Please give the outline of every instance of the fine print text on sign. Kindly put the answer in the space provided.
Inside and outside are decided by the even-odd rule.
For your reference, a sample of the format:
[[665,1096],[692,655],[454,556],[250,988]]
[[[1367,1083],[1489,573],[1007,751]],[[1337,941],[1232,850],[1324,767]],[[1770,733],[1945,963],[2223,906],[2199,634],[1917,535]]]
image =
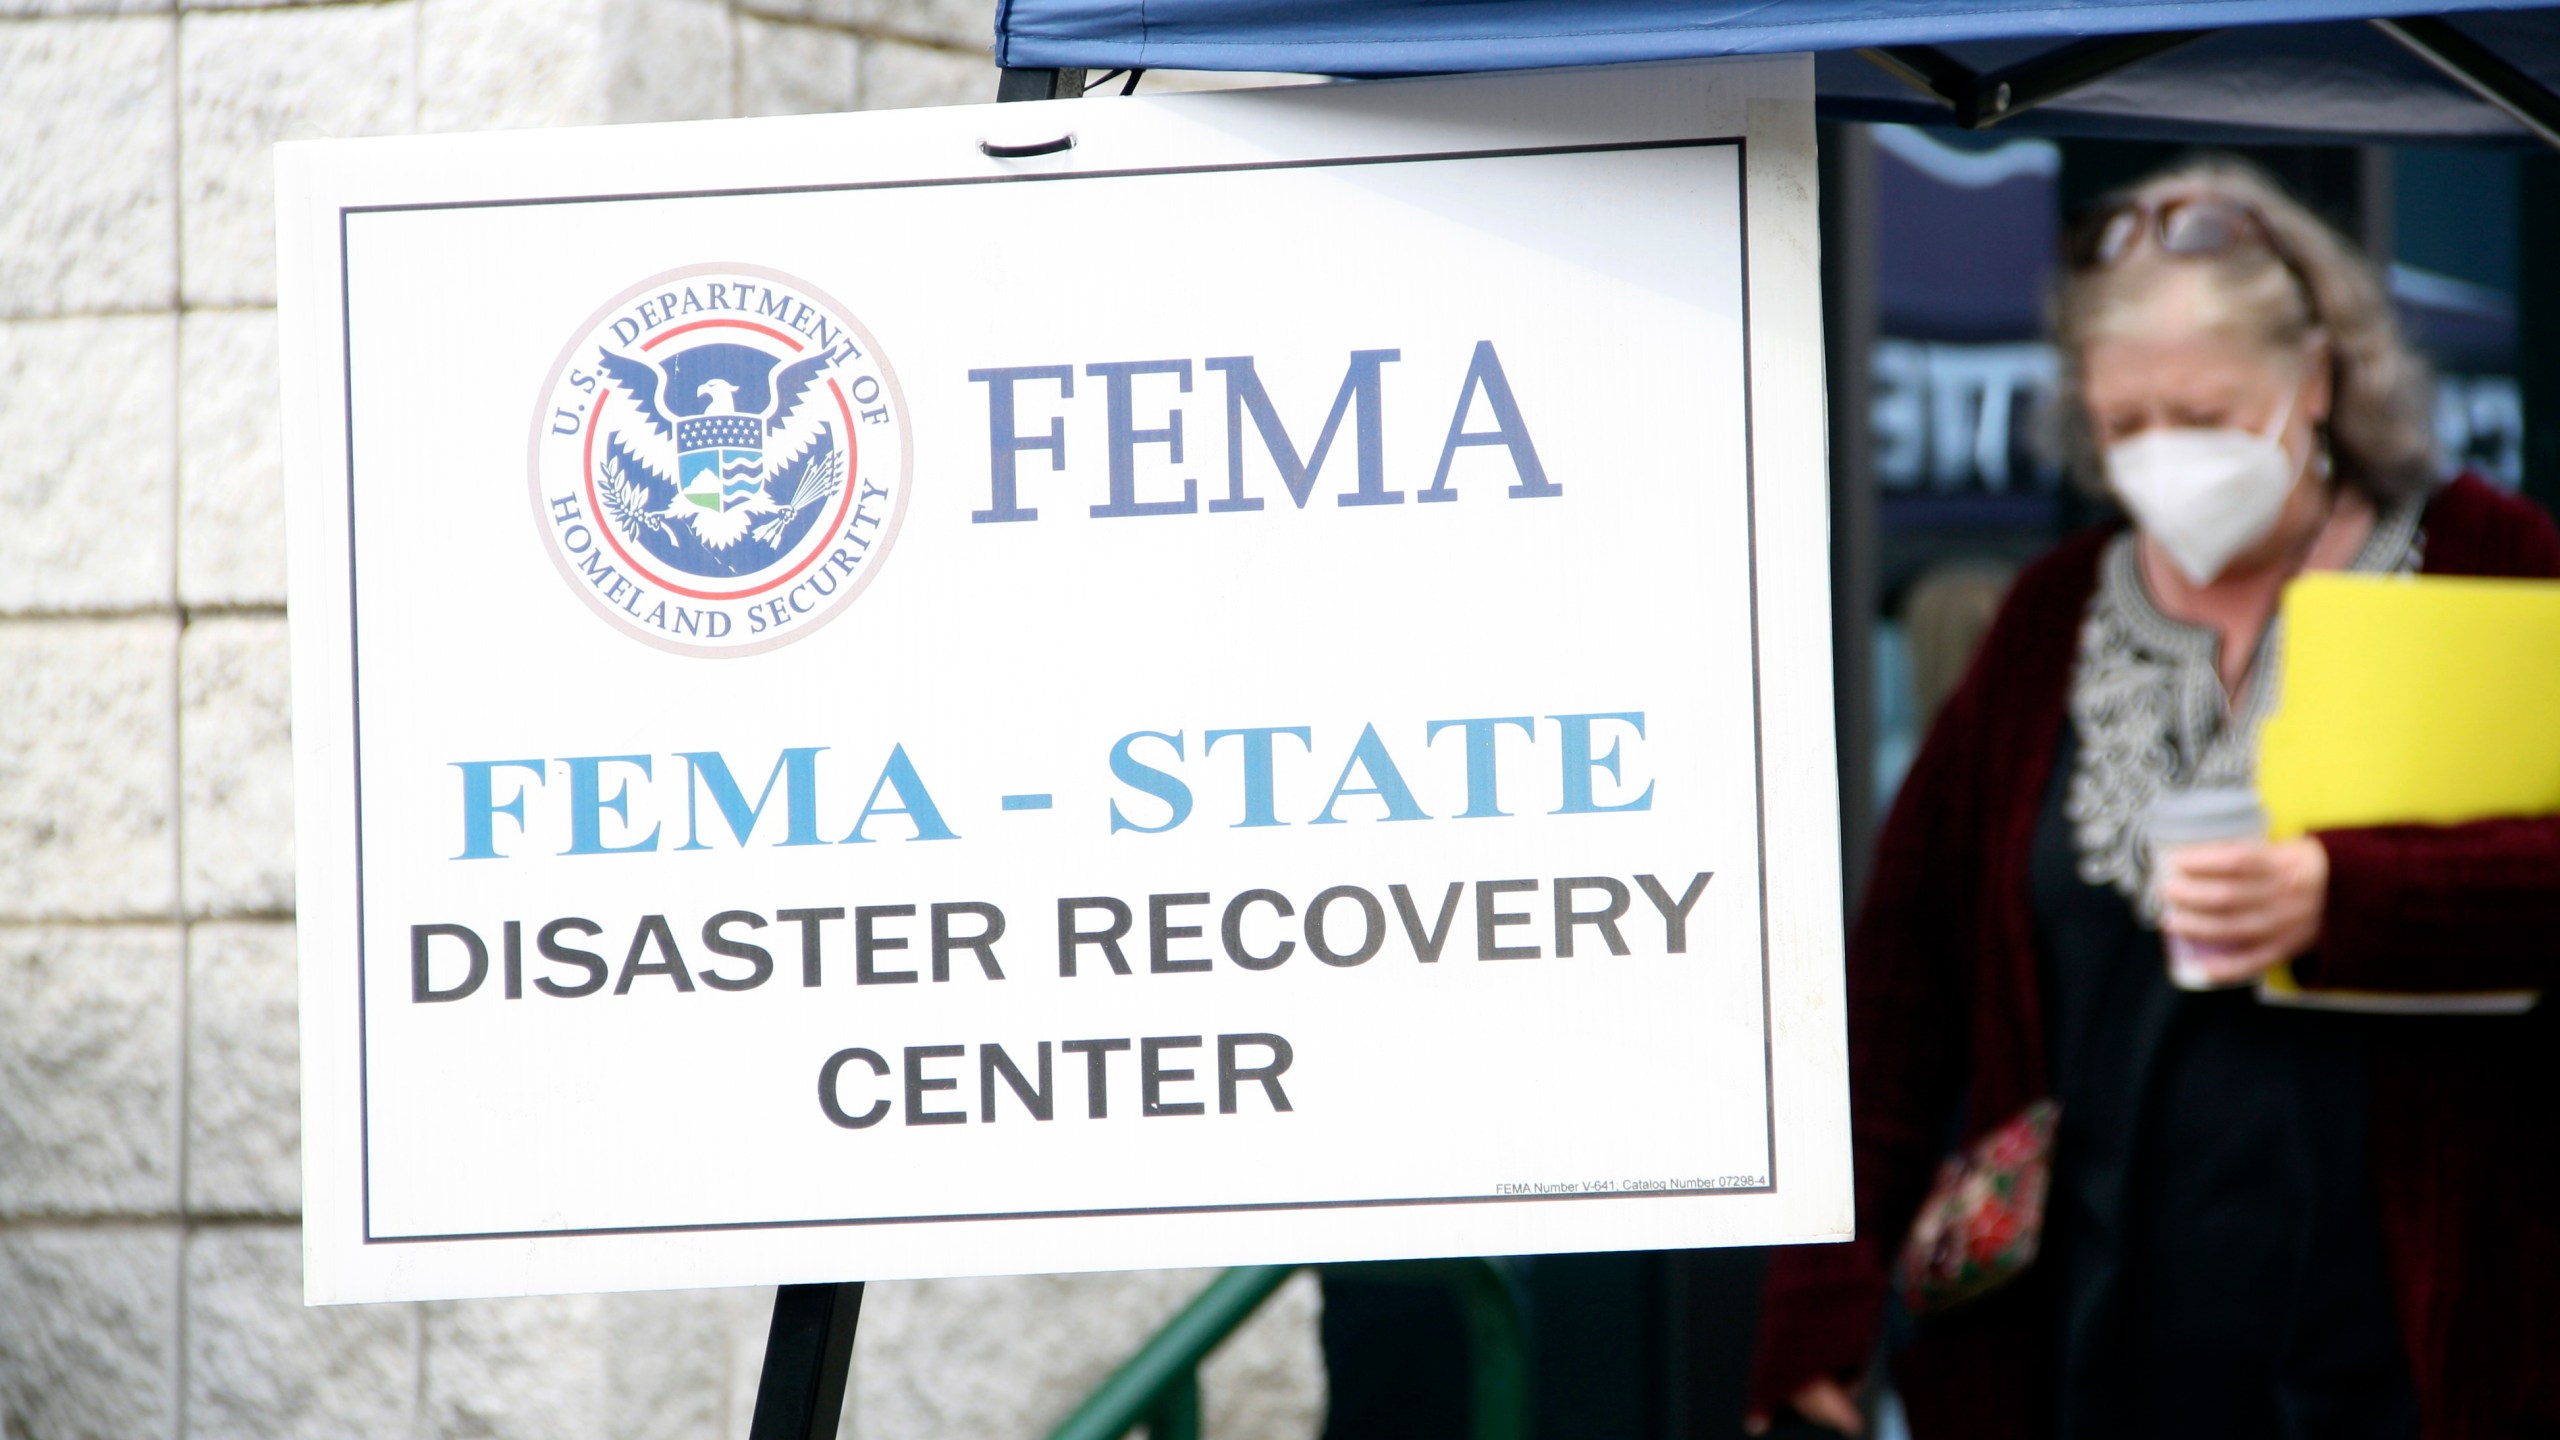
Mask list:
[[[1838,1238],[1849,1224],[1808,67],[1784,59],[688,126],[288,146],[280,163],[300,799],[308,1290],[315,1301]],[[979,147],[1071,133],[1071,150],[1006,160]]]

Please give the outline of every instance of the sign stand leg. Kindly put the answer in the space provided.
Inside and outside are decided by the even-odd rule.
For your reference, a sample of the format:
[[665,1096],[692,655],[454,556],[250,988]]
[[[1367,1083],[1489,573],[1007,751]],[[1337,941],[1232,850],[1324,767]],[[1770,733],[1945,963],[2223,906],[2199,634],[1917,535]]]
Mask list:
[[748,1440],[835,1440],[840,1421],[864,1285],[859,1281],[779,1286]]

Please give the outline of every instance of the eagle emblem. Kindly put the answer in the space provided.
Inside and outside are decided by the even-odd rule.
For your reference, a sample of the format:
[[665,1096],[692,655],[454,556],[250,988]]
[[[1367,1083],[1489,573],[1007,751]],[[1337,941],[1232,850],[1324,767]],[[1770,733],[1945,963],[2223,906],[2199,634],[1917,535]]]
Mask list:
[[823,353],[790,360],[746,344],[711,340],[654,360],[599,345],[596,364],[612,388],[602,401],[599,495],[606,517],[626,544],[637,544],[680,572],[705,577],[752,575],[791,551],[845,484],[846,463],[839,437],[811,393],[832,359]]
[[741,656],[796,642],[845,612],[868,587],[899,535],[912,477],[905,405],[881,343],[846,306],[803,278],[747,263],[708,263],[666,271],[623,288],[566,337],[541,392],[529,464],[531,513],[561,578],[602,620],[655,647],[690,656]]

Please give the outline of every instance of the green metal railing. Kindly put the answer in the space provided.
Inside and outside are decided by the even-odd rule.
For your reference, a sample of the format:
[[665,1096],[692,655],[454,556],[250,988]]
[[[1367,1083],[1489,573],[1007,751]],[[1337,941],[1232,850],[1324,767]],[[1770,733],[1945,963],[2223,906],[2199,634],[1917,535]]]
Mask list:
[[[1242,1266],[1225,1271],[1170,1320],[1053,1431],[1049,1440],[1116,1440],[1143,1426],[1151,1440],[1198,1440],[1200,1429],[1199,1365],[1297,1271],[1296,1265]],[[1441,1287],[1457,1301],[1466,1326],[1470,1357],[1470,1433],[1474,1440],[1527,1440],[1531,1423],[1525,1314],[1518,1288],[1508,1270],[1493,1260],[1479,1259],[1377,1262],[1323,1267],[1327,1272],[1367,1280]]]

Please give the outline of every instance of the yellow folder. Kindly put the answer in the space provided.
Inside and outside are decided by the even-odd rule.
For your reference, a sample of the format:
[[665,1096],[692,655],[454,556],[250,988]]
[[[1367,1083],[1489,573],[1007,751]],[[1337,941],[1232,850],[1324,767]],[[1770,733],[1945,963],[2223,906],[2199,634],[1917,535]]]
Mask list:
[[[2279,703],[2262,728],[2258,779],[2273,838],[2288,839],[2315,830],[2398,823],[2447,824],[2492,817],[2560,813],[2560,582],[2318,573],[2294,581],[2285,592]],[[2261,999],[2271,1003],[2402,1013],[2515,1013],[2536,1003],[2536,991],[2417,994],[2305,990],[2281,970],[2260,985]]]

